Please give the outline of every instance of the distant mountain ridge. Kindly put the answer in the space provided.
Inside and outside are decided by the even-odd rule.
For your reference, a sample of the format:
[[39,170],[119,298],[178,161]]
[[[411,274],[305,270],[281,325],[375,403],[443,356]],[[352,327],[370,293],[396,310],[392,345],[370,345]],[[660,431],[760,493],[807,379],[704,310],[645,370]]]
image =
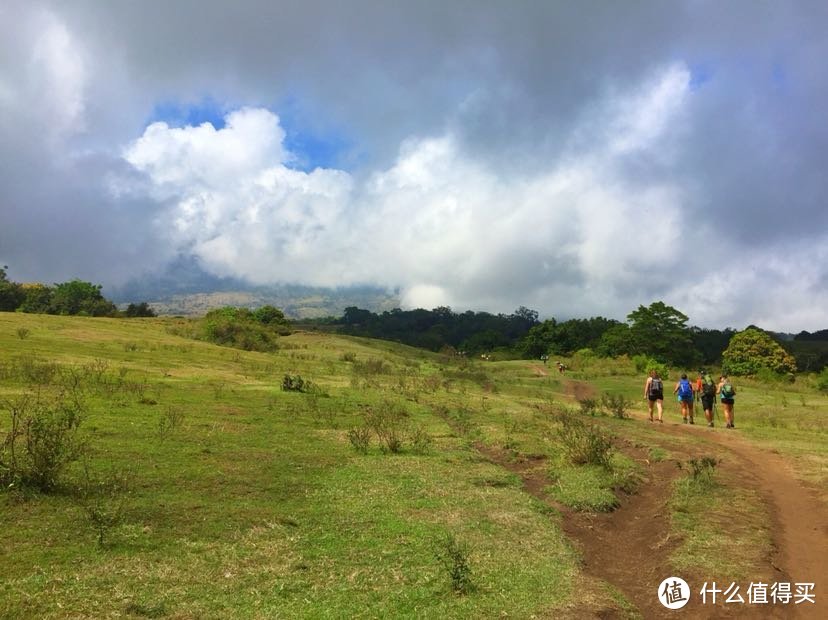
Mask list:
[[337,288],[315,287],[294,284],[252,285],[241,279],[216,276],[205,271],[194,257],[180,256],[161,273],[149,274],[134,279],[119,287],[106,289],[106,295],[118,305],[147,301],[158,314],[191,316],[202,315],[212,308],[231,305],[255,308],[264,305],[273,305],[283,310],[286,316],[292,319],[305,319],[329,316],[342,316],[346,307],[353,306],[377,312],[398,308],[400,303],[398,291],[390,291],[376,286],[354,286]]

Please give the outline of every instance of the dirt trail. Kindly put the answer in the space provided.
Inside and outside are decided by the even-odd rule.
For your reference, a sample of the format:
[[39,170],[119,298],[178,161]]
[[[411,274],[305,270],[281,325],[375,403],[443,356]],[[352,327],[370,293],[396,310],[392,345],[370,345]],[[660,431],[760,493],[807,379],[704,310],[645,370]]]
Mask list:
[[[694,433],[725,450],[727,466],[722,468],[737,485],[757,490],[767,506],[772,520],[773,548],[768,550],[768,564],[752,579],[792,583],[813,582],[816,604],[760,605],[736,604],[702,605],[697,594],[702,582],[716,577],[693,575],[687,579],[694,591],[689,604],[680,611],[671,611],[661,606],[653,590],[662,579],[674,575],[667,560],[677,541],[669,539],[669,501],[673,481],[678,473],[674,460],[649,463],[641,452],[629,445],[623,446],[623,450],[646,465],[646,480],[635,495],[620,497],[621,505],[615,512],[607,514],[578,513],[551,501],[544,490],[549,483],[544,462],[538,460],[510,461],[501,451],[480,445],[476,447],[491,461],[520,475],[528,493],[554,506],[564,514],[563,529],[581,548],[586,573],[604,579],[618,589],[647,618],[678,616],[685,618],[828,618],[828,513],[815,492],[796,480],[788,463],[778,455],[750,444],[733,432],[668,423],[658,426],[667,435]],[[683,448],[670,444],[669,450],[683,459],[702,455],[703,449]],[[624,613],[609,610],[599,617],[627,617]],[[646,423],[642,417],[632,423]]]
[[676,424],[664,424],[664,431],[669,434],[694,433],[724,449],[733,456],[740,469],[729,468],[731,473],[741,484],[759,492],[770,512],[773,522],[772,532],[774,549],[770,558],[778,580],[792,583],[815,582],[816,604],[785,605],[783,617],[812,618],[828,618],[828,513],[816,490],[808,487],[797,479],[789,462],[774,452],[758,447],[739,436],[738,431],[712,431],[705,426],[687,426]]

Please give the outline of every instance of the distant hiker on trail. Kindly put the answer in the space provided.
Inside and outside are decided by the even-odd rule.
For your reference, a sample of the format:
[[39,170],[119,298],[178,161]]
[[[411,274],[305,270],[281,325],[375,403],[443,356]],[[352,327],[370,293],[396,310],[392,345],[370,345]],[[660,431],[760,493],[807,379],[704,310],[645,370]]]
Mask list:
[[681,406],[681,411],[684,425],[688,423],[688,418],[690,424],[694,424],[693,413],[694,392],[686,373],[683,373],[680,379],[675,386],[674,393],[678,395],[678,400]]
[[651,370],[644,386],[644,398],[648,400],[649,421],[653,423],[653,406],[656,405],[658,416],[658,422],[663,424],[663,383],[657,371]]
[[701,400],[704,413],[709,428],[714,426],[713,417],[713,409],[717,388],[716,383],[708,373],[701,369],[697,382],[698,388],[697,393],[701,394]]
[[733,409],[736,391],[726,374],[722,374],[716,392],[720,397],[724,413],[727,428],[735,428],[734,415]]
[[566,370],[566,366],[560,362],[557,362],[558,371],[562,374]]

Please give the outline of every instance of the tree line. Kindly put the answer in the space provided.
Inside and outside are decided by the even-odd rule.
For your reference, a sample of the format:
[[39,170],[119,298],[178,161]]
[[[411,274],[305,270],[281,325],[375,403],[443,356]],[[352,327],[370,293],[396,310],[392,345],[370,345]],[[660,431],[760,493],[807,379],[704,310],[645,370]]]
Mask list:
[[39,283],[24,284],[8,280],[7,267],[3,266],[0,270],[0,311],[66,315],[75,315],[99,317],[153,317],[155,313],[147,302],[130,304],[125,311],[120,312],[114,303],[104,297],[101,291],[103,286],[76,279],[50,286]]
[[[510,314],[467,311],[458,313],[445,306],[432,309],[394,310],[376,313],[353,306],[347,307],[341,317],[302,321],[314,325],[327,325],[342,333],[394,341],[434,351],[450,348],[465,355],[496,353],[511,357],[534,358],[550,355],[568,356],[580,352],[606,357],[625,356],[683,368],[723,363],[738,373],[751,373],[759,367],[773,372],[818,371],[828,366],[828,330],[801,333],[787,340],[752,325],[742,331],[706,329],[688,325],[688,316],[659,300],[646,307],[642,305],[628,314],[625,322],[603,317],[577,318],[561,321],[551,318],[540,322],[538,312],[522,306]],[[0,310],[65,315],[145,317],[156,316],[147,302],[132,303],[122,312],[102,294],[100,285],[76,279],[52,285],[16,283],[8,279],[5,266],[0,271]],[[210,332],[207,339],[214,341],[244,341],[244,348],[274,347],[272,338],[288,329],[289,322],[281,311],[270,305],[254,311],[243,308],[223,308],[209,313],[204,322]]]
[[546,355],[568,356],[580,352],[606,357],[624,356],[649,360],[676,367],[729,364],[735,372],[750,372],[761,367],[780,374],[803,370],[819,370],[828,364],[828,350],[825,359],[815,357],[810,348],[807,357],[798,357],[795,342],[782,342],[771,333],[751,325],[740,333],[733,329],[707,329],[689,325],[685,314],[661,301],[656,301],[646,307],[642,305],[628,314],[625,322],[603,317],[577,318],[561,321],[552,318],[540,322],[537,312],[522,306],[510,315],[468,311],[457,313],[448,307],[408,310],[396,309],[379,313],[355,307],[346,308],[342,317],[316,321],[332,325],[340,333],[395,341],[434,351],[450,348],[467,355],[477,355],[495,352],[511,357],[536,358]]

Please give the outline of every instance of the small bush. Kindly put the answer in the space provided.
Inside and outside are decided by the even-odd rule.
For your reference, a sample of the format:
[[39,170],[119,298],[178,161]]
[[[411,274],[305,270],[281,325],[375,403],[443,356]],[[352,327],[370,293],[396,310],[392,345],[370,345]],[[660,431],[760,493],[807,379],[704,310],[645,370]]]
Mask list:
[[19,339],[23,340],[27,339],[30,334],[30,330],[24,327],[21,327],[17,328],[16,333]]
[[628,410],[632,402],[621,394],[612,394],[607,392],[602,395],[602,406],[610,412],[615,418],[622,419],[628,418]]
[[449,576],[452,590],[458,594],[465,595],[473,589],[471,566],[469,560],[468,546],[457,541],[453,534],[447,533],[435,543],[435,557]]
[[347,435],[351,444],[356,451],[362,454],[366,454],[370,446],[372,432],[370,428],[366,427],[356,427],[348,430]]
[[283,378],[281,386],[282,391],[298,392],[305,393],[316,393],[319,391],[317,386],[313,382],[304,379],[299,375],[292,375],[286,374]]
[[817,387],[820,391],[824,392],[828,392],[828,366],[821,371],[817,377]]
[[594,416],[598,409],[598,400],[591,398],[583,398],[578,400],[581,414]]
[[273,352],[279,348],[277,341],[279,336],[288,334],[289,330],[278,316],[282,313],[277,309],[267,306],[260,309],[255,313],[246,308],[225,307],[213,310],[207,313],[200,325],[201,329],[201,338],[215,344],[251,351]]
[[36,395],[27,393],[2,405],[10,413],[10,428],[0,450],[0,476],[4,483],[30,485],[44,492],[50,492],[58,486],[61,477],[69,464],[79,459],[85,453],[86,445],[78,432],[82,420],[83,406],[76,394],[60,393],[47,401]]
[[129,487],[127,474],[123,472],[111,471],[106,476],[97,477],[90,474],[88,464],[84,464],[84,478],[80,487],[77,501],[84,511],[90,523],[97,535],[98,546],[102,548],[106,546],[107,538],[112,529],[122,524],[125,518]]
[[391,369],[390,366],[380,359],[373,358],[363,362],[356,360],[353,361],[353,372],[358,375],[363,376],[371,376],[389,374]]
[[405,420],[408,414],[402,409],[389,402],[384,402],[380,406],[367,408],[365,414],[366,425],[377,435],[382,453],[398,453],[402,451],[403,445]]
[[565,454],[572,463],[578,465],[599,465],[606,469],[611,469],[612,443],[610,438],[603,430],[596,426],[586,424],[579,418],[574,417],[565,413],[561,413],[557,417],[561,425],[558,432]]
[[412,428],[409,433],[409,440],[411,444],[413,452],[417,454],[425,454],[429,452],[433,442],[432,438],[428,433],[424,426],[418,425]]
[[175,407],[167,407],[166,411],[160,416],[157,425],[157,434],[159,439],[163,440],[173,431],[179,428],[184,418],[184,413],[179,409]]
[[11,373],[28,385],[39,386],[47,386],[52,384],[59,373],[60,369],[59,365],[54,362],[41,360],[40,358],[30,355],[24,355],[13,358],[10,368]]
[[678,468],[686,471],[690,474],[689,479],[695,486],[706,487],[712,484],[716,468],[720,461],[713,457],[706,456],[698,459],[694,458],[688,460],[686,466],[678,460],[677,464]]
[[357,359],[356,354],[352,352],[345,352],[339,357],[340,361],[351,363],[355,362]]

